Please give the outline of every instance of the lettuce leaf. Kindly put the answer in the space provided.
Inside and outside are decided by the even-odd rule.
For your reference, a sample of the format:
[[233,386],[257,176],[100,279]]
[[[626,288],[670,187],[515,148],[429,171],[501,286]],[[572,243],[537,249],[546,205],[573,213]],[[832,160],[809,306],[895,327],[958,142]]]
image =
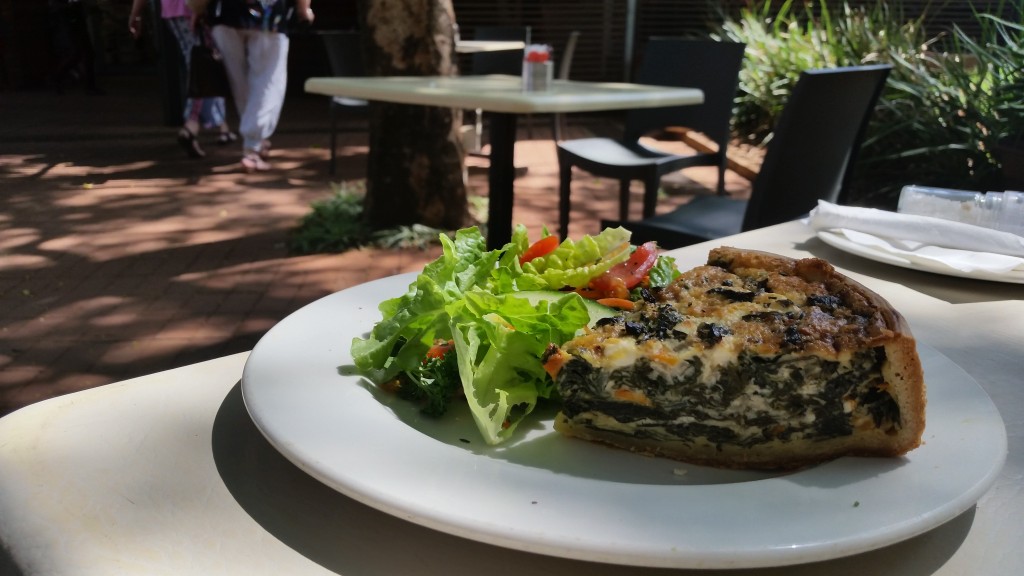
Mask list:
[[585,236],[575,242],[571,239],[566,239],[550,254],[532,260],[522,265],[522,274],[516,279],[518,290],[559,290],[566,287],[577,288],[584,286],[593,278],[605,272],[615,265],[628,259],[630,252],[630,233],[622,227],[605,229],[597,236]]
[[660,255],[656,261],[655,265],[648,273],[649,283],[651,287],[666,287],[681,274],[676,266],[674,257]]
[[540,360],[549,343],[561,343],[571,338],[591,318],[586,305],[578,294],[569,293],[554,302],[540,301],[535,305],[512,294],[500,296],[481,291],[468,292],[463,300],[448,306],[463,389],[477,427],[488,444],[497,444],[511,436],[522,419],[532,412],[539,398],[548,398],[555,389]]

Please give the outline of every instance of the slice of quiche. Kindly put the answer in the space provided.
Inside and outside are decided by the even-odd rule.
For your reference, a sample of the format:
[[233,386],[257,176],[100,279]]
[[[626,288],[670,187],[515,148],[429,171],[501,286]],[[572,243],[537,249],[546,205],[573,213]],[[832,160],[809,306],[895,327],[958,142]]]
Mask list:
[[712,250],[707,264],[687,271],[668,287],[648,294],[635,309],[601,321],[590,330],[545,355],[546,366],[555,379],[563,404],[554,427],[563,434],[645,453],[700,464],[734,468],[793,469],[845,455],[898,456],[920,445],[925,423],[925,385],[915,343],[905,319],[877,294],[838,272],[820,258],[795,260],[774,254],[724,247]]

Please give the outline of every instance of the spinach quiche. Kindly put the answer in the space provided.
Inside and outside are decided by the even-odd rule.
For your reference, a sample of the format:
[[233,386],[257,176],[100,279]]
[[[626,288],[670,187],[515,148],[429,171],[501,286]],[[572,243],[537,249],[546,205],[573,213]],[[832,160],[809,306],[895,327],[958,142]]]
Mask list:
[[838,272],[823,259],[794,259],[762,252],[723,247],[711,250],[707,264],[682,273],[669,287],[644,292],[634,309],[603,320],[560,347],[551,346],[543,358],[563,401],[554,428],[565,435],[702,465],[758,469],[793,469],[845,455],[898,457],[920,445],[925,423],[925,386],[915,341],[904,318],[877,294]]

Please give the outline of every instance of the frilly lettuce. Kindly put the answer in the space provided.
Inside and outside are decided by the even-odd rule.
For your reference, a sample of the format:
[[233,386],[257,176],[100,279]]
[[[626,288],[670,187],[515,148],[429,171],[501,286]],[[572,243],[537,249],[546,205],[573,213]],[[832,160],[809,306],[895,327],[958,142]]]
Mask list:
[[[529,246],[526,228],[520,225],[515,228],[511,242],[500,250],[487,251],[485,239],[476,227],[459,230],[453,239],[441,235],[442,255],[426,266],[404,295],[380,303],[382,319],[365,339],[355,338],[350,348],[358,371],[378,385],[393,380],[403,374],[414,375],[435,340],[454,340],[462,388],[482,436],[490,444],[498,443],[511,435],[522,418],[534,409],[538,398],[550,396],[553,385],[539,360],[548,344],[565,342],[590,320],[587,308],[580,295],[570,292],[553,302],[540,301],[535,305],[514,295],[516,291],[578,287],[630,256],[629,232],[621,228],[607,229],[597,236],[563,241],[554,252],[521,265],[518,258]],[[415,384],[418,378],[405,378]]]
[[520,265],[522,272],[516,279],[516,285],[519,290],[559,290],[566,287],[576,288],[584,286],[593,278],[605,272],[615,265],[628,259],[630,255],[630,232],[620,227],[605,229],[597,236],[584,236],[578,242],[567,238],[553,252]]

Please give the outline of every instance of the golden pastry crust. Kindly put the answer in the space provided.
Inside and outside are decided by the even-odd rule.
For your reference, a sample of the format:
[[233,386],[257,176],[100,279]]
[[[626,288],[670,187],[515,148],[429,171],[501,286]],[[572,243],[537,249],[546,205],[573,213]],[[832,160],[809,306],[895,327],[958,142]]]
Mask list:
[[556,429],[567,435],[690,462],[736,468],[795,468],[845,455],[898,456],[918,446],[924,429],[925,387],[915,342],[905,319],[880,296],[816,258],[798,260],[763,252],[724,247],[711,250],[707,265],[688,270],[646,304],[565,344],[556,353],[564,356],[556,381],[563,399],[563,412],[556,421]]

